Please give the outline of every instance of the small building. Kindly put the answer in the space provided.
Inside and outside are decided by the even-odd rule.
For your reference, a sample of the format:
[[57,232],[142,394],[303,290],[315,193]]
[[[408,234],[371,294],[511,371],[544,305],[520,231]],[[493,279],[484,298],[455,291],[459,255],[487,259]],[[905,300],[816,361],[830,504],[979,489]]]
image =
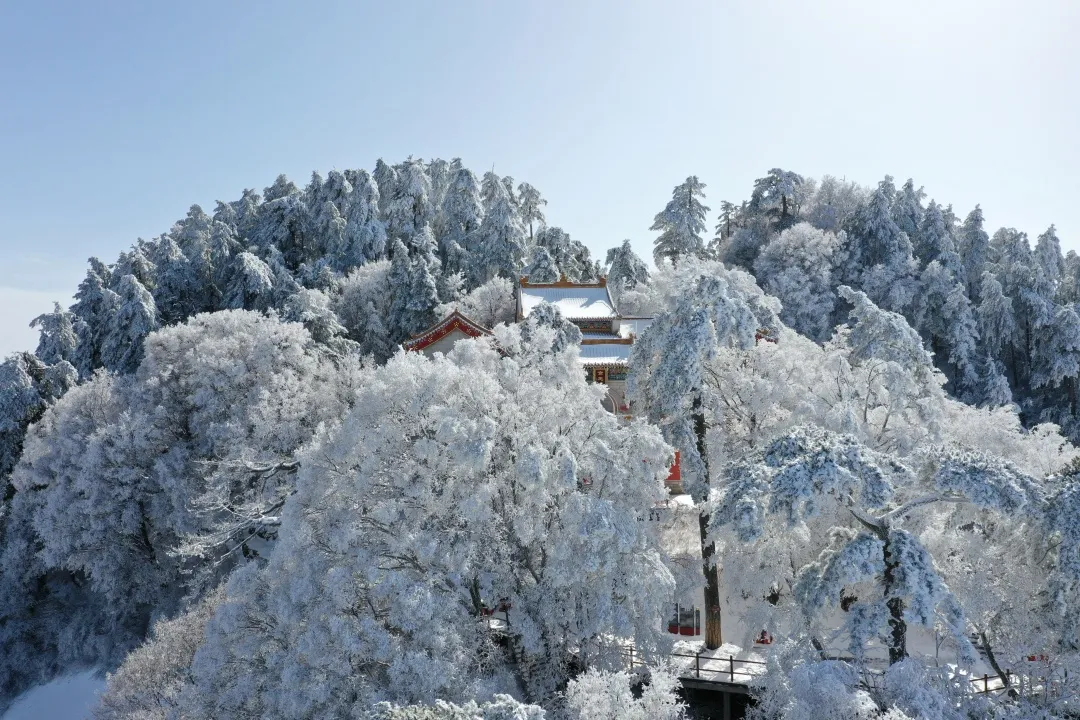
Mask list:
[[452,313],[414,337],[403,343],[404,350],[422,352],[430,356],[436,352],[447,353],[458,340],[467,339],[492,335],[490,330],[477,323],[455,309]]

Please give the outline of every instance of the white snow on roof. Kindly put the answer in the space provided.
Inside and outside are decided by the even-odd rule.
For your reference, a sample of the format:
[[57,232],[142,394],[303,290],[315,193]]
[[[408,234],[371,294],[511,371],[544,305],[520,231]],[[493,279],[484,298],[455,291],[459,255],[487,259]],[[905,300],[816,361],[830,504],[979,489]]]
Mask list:
[[590,332],[582,332],[582,340],[592,340],[609,341],[619,339],[623,336],[612,333]]
[[542,302],[546,302],[557,307],[565,319],[599,319],[614,318],[616,314],[606,287],[520,287],[521,312],[526,317]]
[[580,360],[585,366],[604,365],[627,365],[630,352],[632,346],[628,344],[610,343],[612,344],[592,344],[580,346]]
[[632,335],[639,336],[650,326],[654,319],[651,317],[624,317],[620,319],[620,335],[623,337],[628,337]]

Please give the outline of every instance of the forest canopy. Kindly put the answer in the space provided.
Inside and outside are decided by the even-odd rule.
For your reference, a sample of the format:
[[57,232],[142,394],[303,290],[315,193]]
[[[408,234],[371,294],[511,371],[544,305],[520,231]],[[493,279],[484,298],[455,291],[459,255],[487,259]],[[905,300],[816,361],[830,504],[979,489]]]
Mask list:
[[[527,183],[442,160],[410,160],[313,176],[303,189],[284,177],[207,212],[196,204],[161,236],[136,242],[110,264],[93,257],[72,305],[38,317],[39,346],[0,362],[0,710],[27,687],[84,667],[113,672],[96,717],[421,717],[679,717],[675,672],[664,663],[671,644],[659,625],[676,585],[690,579],[748,612],[744,635],[765,625],[782,633],[757,692],[759,717],[1065,717],[1076,701],[1064,678],[1080,669],[1080,536],[1077,383],[1080,372],[1080,256],[1063,253],[1053,225],[1032,240],[1016,228],[987,229],[978,205],[962,215],[909,180],[866,186],[774,168],[753,183],[747,200],[707,203],[705,182],[692,175],[656,204],[651,267],[623,240],[602,261],[546,217],[543,195]],[[623,315],[656,318],[632,346],[629,383],[634,422],[609,415],[579,366],[576,329],[551,308],[515,325],[514,288],[521,275],[537,281],[605,282]],[[676,450],[681,454],[696,566],[638,518],[667,497],[663,482]],[[400,344],[456,308],[494,332],[433,358],[401,351]],[[1001,680],[1000,698],[957,696],[954,672],[916,649],[918,637],[930,637],[959,664],[982,663]],[[513,608],[514,625],[502,645],[489,633],[485,610],[498,603]],[[630,644],[651,667],[644,692],[621,663]],[[1035,677],[1027,657],[1040,657],[1041,691],[1023,695],[1010,677]]]

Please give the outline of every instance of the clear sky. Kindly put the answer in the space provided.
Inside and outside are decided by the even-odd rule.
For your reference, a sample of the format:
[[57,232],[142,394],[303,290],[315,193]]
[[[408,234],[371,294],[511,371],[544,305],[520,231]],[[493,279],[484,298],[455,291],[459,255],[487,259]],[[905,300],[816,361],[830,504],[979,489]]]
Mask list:
[[236,199],[244,187],[264,188],[282,171],[303,185],[312,171],[373,166],[376,159],[460,157],[477,172],[491,168],[537,186],[548,200],[547,217],[598,253],[628,237],[642,256],[651,257],[651,221],[676,184],[692,173],[703,178],[711,204],[748,198],[753,179],[778,166],[815,178],[827,173],[873,185],[887,173],[925,186],[928,195],[964,214],[981,202],[991,229],[1007,224],[1036,235],[1055,222],[1066,249],[1080,249],[1075,170],[1080,162],[1080,3],[1071,1],[911,0],[902,3],[855,0],[696,2],[571,2],[283,2],[6,1],[0,0],[0,356],[34,342],[25,324],[57,298],[67,304],[92,254],[110,262],[137,238],[161,234],[193,204]]

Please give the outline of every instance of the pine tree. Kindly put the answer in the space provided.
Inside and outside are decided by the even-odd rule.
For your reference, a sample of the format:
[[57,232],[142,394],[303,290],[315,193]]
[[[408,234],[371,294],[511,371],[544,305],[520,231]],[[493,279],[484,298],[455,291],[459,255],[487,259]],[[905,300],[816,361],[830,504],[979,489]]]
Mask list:
[[937,361],[938,366],[950,381],[949,389],[954,396],[962,398],[973,397],[978,391],[979,382],[977,340],[979,335],[975,317],[962,284],[956,281],[955,276],[937,260],[932,260],[920,276],[920,290],[916,299],[914,312],[915,326],[926,340]]
[[154,259],[156,270],[156,281],[153,291],[155,302],[159,313],[161,324],[166,325],[182,321],[196,312],[196,302],[193,296],[197,291],[196,279],[190,263],[175,241],[170,236],[162,236],[158,242]]
[[980,299],[978,293],[982,280],[982,274],[988,261],[990,248],[988,235],[983,228],[984,219],[981,207],[977,205],[966,217],[961,227],[958,242],[958,251],[961,257],[965,271],[964,280],[967,285],[968,293],[973,302],[978,303]]
[[398,343],[408,338],[414,330],[410,308],[413,278],[411,262],[407,249],[400,239],[395,237],[391,242],[390,267],[388,278],[388,291],[391,299],[387,314],[386,326],[392,342]]
[[848,277],[858,282],[876,304],[890,311],[901,312],[909,306],[915,290],[915,276],[916,266],[909,237],[899,227],[893,219],[891,209],[896,194],[891,177],[886,175],[868,201],[852,219],[849,235],[852,253],[847,272]]
[[530,248],[535,242],[535,230],[545,225],[545,218],[542,208],[547,202],[536,188],[525,182],[518,185],[518,203],[521,219],[528,230],[528,244]]
[[445,233],[439,238],[439,254],[446,275],[465,270],[469,255],[473,252],[479,243],[478,234],[484,215],[477,179],[471,171],[463,167],[458,167],[454,174],[451,184],[444,199],[443,212],[446,223]]
[[118,307],[112,317],[102,350],[102,363],[107,369],[120,373],[130,373],[135,371],[143,357],[143,340],[158,327],[157,309],[151,294],[133,275],[125,275],[118,285]]
[[146,256],[146,251],[155,249],[153,245],[139,239],[130,251],[121,253],[112,270],[112,276],[116,282],[125,275],[133,275],[143,286],[152,291],[156,283],[156,268],[151,260]]
[[560,279],[560,273],[557,265],[548,250],[540,245],[533,248],[531,261],[523,270],[524,275],[533,283],[554,283]]
[[389,206],[392,197],[397,193],[398,175],[395,169],[380,158],[376,163],[372,176],[379,194],[379,217],[384,223],[388,223]]
[[39,341],[35,355],[43,362],[50,365],[63,361],[71,362],[74,358],[77,345],[77,338],[74,325],[75,317],[71,312],[62,308],[59,303],[54,302],[54,308],[53,312],[40,315],[30,322],[30,326],[39,329]]
[[263,261],[252,253],[245,251],[236,255],[232,262],[223,292],[223,302],[226,309],[242,309],[260,311],[266,311],[272,306],[274,282],[272,269]]
[[623,289],[631,289],[649,282],[649,270],[643,260],[632,250],[629,239],[625,239],[620,247],[608,249],[606,259],[608,285],[616,295]]
[[[925,196],[922,186],[916,190],[912,179],[908,179],[895,197],[892,206],[892,216],[898,227],[911,238],[915,238],[923,223],[925,210],[922,205],[922,200]],[[924,264],[929,262],[932,258],[924,260]],[[922,258],[916,249],[916,256]]]
[[1006,352],[1011,352],[1016,336],[1016,327],[1012,300],[1004,294],[1003,287],[994,274],[984,270],[979,292],[980,301],[976,313],[979,332],[983,347],[997,359],[1005,357]]
[[414,335],[421,332],[435,321],[434,310],[439,301],[437,283],[428,264],[421,258],[417,258],[411,263],[408,300],[406,304],[406,314],[405,329],[408,335]]
[[716,228],[716,237],[721,244],[732,236],[735,227],[737,223],[738,213],[738,208],[732,203],[726,200],[720,202],[720,211]]
[[1056,288],[1061,281],[1064,271],[1064,258],[1062,257],[1060,241],[1056,234],[1056,229],[1052,224],[1045,232],[1038,237],[1034,253],[1036,263],[1040,267],[1045,278]]
[[[485,214],[489,213],[496,199],[506,195],[506,187],[501,177],[492,170],[485,173],[482,178],[480,189],[480,195],[484,212]],[[508,202],[513,203],[508,198]]]
[[116,310],[116,294],[106,286],[110,276],[109,270],[98,258],[89,258],[90,268],[75,295],[76,302],[71,307],[72,314],[77,318],[74,324],[78,340],[72,362],[82,378],[88,378],[94,370],[102,366],[102,348],[111,320],[111,316]]
[[695,176],[689,176],[685,182],[674,189],[671,200],[662,212],[657,214],[650,229],[662,233],[654,242],[654,260],[658,266],[667,258],[674,266],[685,257],[701,257],[704,252],[704,243],[701,235],[706,231],[706,218],[709,208],[703,205],[699,199],[704,197],[704,184]]
[[798,210],[795,200],[799,188],[805,180],[796,173],[773,167],[766,176],[755,180],[749,207],[750,214],[768,217],[775,230],[783,230],[795,223]]
[[598,276],[598,272],[591,258],[588,248],[581,243],[572,239],[562,228],[554,226],[544,226],[536,236],[536,246],[545,248],[551,256],[560,275],[564,275],[573,282],[595,282]]
[[501,182],[495,181],[490,183],[491,201],[477,233],[477,246],[470,259],[471,265],[467,273],[474,288],[496,276],[514,278],[521,266],[525,240],[523,228],[509,196]]
[[355,175],[342,239],[343,245],[334,257],[335,267],[340,271],[344,272],[351,268],[382,259],[386,251],[386,229],[379,217],[379,191],[370,175],[365,170],[359,170]]
[[189,271],[191,275],[189,300],[193,312],[211,311],[217,308],[219,303],[219,293],[214,283],[215,269],[211,252],[211,239],[213,231],[213,220],[197,204],[191,206],[186,217],[175,226],[170,234],[189,263]]
[[947,227],[945,219],[940,207],[935,201],[931,201],[926,210],[914,236],[914,255],[924,267],[936,259],[959,279],[963,279],[964,273],[963,268],[959,266],[960,259],[955,250],[955,244]]
[[[391,194],[386,204],[386,222],[388,236],[399,238],[408,245],[412,238],[425,226],[429,224],[434,215],[430,199],[431,189],[422,161],[410,160],[396,168],[396,180],[391,189]],[[380,193],[382,193],[382,184],[380,183]]]

